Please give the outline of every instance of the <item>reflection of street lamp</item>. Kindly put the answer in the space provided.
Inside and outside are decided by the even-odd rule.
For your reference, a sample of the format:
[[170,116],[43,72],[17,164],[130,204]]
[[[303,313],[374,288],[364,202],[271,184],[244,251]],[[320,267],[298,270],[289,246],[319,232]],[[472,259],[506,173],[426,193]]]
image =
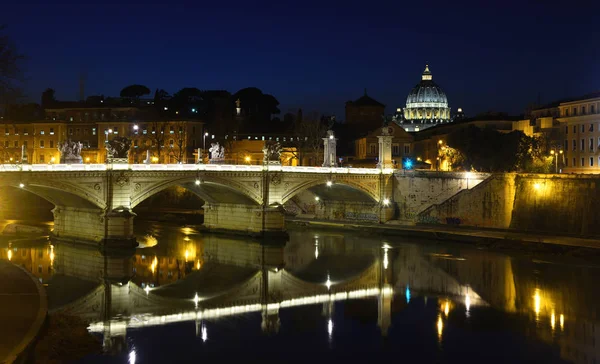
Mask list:
[[440,139],[437,144],[438,152],[437,161],[437,169],[438,171],[441,170],[441,162],[440,153],[440,149],[443,143],[444,142]]

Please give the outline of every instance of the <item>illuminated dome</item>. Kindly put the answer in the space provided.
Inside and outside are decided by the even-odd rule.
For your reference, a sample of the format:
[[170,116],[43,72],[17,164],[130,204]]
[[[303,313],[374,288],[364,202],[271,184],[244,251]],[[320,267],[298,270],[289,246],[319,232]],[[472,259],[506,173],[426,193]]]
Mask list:
[[432,75],[427,64],[423,73],[421,82],[414,87],[407,97],[406,106],[404,110],[404,122],[426,124],[435,124],[450,121],[450,109],[448,106],[448,101],[446,95],[440,87],[432,79]]

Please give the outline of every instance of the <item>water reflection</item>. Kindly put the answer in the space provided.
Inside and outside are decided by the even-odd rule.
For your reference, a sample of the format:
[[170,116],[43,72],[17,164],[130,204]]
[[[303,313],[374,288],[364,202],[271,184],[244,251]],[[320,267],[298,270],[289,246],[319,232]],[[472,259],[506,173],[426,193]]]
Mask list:
[[176,229],[155,225],[140,233],[140,238],[147,242],[137,250],[104,252],[89,246],[47,241],[14,241],[0,245],[0,257],[22,266],[47,285],[51,310],[80,316],[90,322],[90,331],[103,335],[106,352],[129,353],[129,361],[136,361],[136,351],[128,348],[127,340],[128,330],[188,321],[195,323],[197,337],[210,346],[207,322],[255,312],[260,315],[260,331],[276,335],[286,323],[282,322],[281,311],[294,307],[321,305],[324,326],[329,342],[333,342],[341,327],[335,317],[335,302],[371,299],[377,302],[377,325],[383,337],[402,327],[394,327],[393,316],[410,305],[419,304],[419,296],[436,300],[436,314],[426,324],[442,346],[456,320],[477,321],[477,310],[497,309],[524,318],[533,329],[520,329],[519,334],[530,335],[560,348],[561,358],[576,362],[600,361],[600,352],[595,343],[599,293],[596,285],[600,270],[594,263],[554,258],[541,261],[527,257],[506,255],[460,247],[445,247],[396,243],[372,238],[321,232],[292,232],[288,244],[272,245],[213,235],[202,235],[190,228]]

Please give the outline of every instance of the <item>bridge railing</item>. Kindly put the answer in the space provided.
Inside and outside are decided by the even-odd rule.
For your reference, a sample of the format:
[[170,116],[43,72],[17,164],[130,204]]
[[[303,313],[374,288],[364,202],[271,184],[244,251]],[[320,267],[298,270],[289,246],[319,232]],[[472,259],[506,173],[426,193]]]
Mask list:
[[362,168],[329,167],[293,166],[261,165],[243,165],[221,164],[0,164],[0,172],[22,172],[81,171],[131,170],[136,171],[237,171],[258,172],[267,170],[270,171],[278,171],[294,173],[318,173],[341,174],[389,174],[393,173],[394,169]]

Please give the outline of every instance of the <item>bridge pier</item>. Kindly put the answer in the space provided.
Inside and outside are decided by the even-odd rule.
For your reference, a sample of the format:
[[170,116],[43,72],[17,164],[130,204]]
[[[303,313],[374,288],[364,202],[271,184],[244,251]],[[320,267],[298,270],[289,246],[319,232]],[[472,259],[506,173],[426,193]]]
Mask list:
[[133,222],[135,214],[129,210],[125,209],[121,209],[105,212],[104,210],[89,208],[82,208],[62,206],[57,206],[52,210],[54,217],[54,228],[52,232],[54,237],[60,239],[86,243],[101,244],[105,247],[124,248],[130,248],[136,245],[135,238],[133,234]]
[[241,233],[259,236],[268,235],[272,236],[285,235],[285,219],[283,211],[278,207],[269,207],[263,208],[258,206],[239,204],[215,203],[210,203],[205,205],[204,210],[204,224],[205,228],[211,231],[215,231]]

